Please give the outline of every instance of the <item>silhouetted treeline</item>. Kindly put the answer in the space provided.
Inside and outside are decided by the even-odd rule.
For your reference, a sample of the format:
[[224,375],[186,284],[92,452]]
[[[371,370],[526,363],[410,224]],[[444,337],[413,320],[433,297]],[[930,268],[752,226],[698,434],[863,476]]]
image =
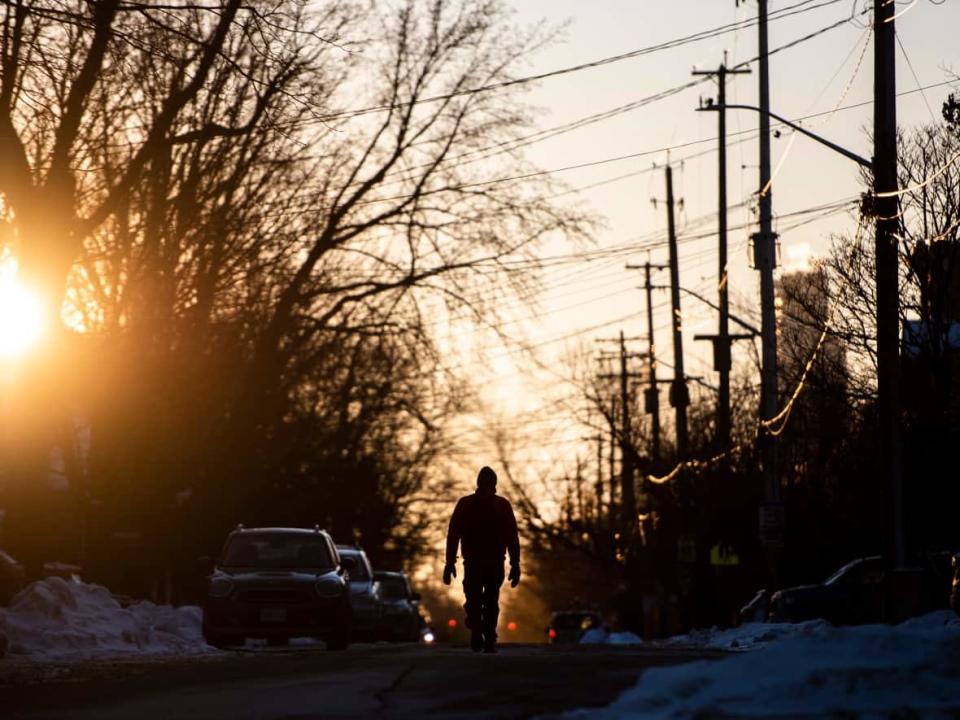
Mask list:
[[7,393],[3,463],[4,544],[33,569],[46,559],[81,562],[88,576],[134,592],[167,592],[201,552],[214,552],[233,524],[323,524],[341,540],[363,542],[373,559],[408,563],[424,541],[429,505],[448,486],[442,459],[445,423],[470,400],[457,368],[436,342],[442,326],[497,321],[499,296],[528,286],[537,242],[553,232],[579,238],[587,220],[551,202],[551,181],[475,186],[483,176],[470,161],[493,153],[504,176],[530,169],[511,147],[528,119],[514,92],[463,92],[509,79],[512,67],[546,39],[539,28],[527,33],[511,28],[500,4],[470,0],[402,3],[392,11],[351,3],[228,1],[217,7],[69,1],[4,5],[0,135],[5,148],[0,171],[7,249],[17,257],[25,280],[44,290],[51,338],[15,376]]

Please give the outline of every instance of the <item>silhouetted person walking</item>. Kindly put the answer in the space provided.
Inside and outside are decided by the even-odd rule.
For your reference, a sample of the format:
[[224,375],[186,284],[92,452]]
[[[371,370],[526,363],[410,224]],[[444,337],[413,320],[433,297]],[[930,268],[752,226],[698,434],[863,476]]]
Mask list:
[[516,587],[520,580],[519,537],[514,513],[510,501],[496,495],[497,474],[490,468],[485,466],[478,472],[476,493],[461,498],[457,503],[449,524],[446,547],[446,563],[443,573],[443,581],[447,586],[456,575],[456,561],[458,544],[461,548],[464,564],[463,584],[465,595],[466,626],[471,630],[471,648],[475,651],[496,652],[497,624],[499,613],[499,592],[504,579],[504,556],[509,553],[511,569],[508,576],[512,587]]

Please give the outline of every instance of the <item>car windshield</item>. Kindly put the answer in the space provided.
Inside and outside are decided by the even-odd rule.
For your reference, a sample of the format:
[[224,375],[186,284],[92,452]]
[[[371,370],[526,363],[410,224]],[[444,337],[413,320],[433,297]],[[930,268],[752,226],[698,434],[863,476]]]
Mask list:
[[831,585],[836,584],[851,574],[854,569],[861,565],[862,560],[855,560],[840,568],[823,583],[826,585]]
[[222,566],[227,567],[250,567],[264,569],[294,569],[329,570],[335,566],[324,537],[302,533],[244,533],[231,538],[224,552]]
[[360,553],[352,552],[347,552],[340,550],[341,558],[351,558],[354,562],[354,567],[348,570],[349,582],[366,582],[370,580],[370,576],[367,570],[367,565]]
[[379,580],[383,598],[389,600],[400,600],[407,598],[407,590],[405,581],[402,577],[390,576],[383,576]]

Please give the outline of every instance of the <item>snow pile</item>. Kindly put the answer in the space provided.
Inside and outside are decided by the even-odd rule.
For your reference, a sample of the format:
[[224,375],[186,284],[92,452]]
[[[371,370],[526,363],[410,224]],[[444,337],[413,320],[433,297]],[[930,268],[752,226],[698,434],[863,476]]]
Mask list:
[[209,650],[201,634],[202,610],[196,607],[175,608],[142,601],[123,609],[105,587],[51,577],[45,580],[33,583],[16,595],[8,608],[0,608],[0,638],[6,637],[7,655],[38,659],[144,654],[193,653]]
[[631,632],[609,632],[602,628],[591,628],[582,635],[579,641],[580,644],[598,644],[621,645],[639,645],[643,643],[642,638]]
[[761,717],[844,717],[861,715],[888,717],[956,717],[960,711],[960,622],[952,612],[942,610],[897,626],[875,625],[841,628],[819,627],[812,631],[784,635],[750,652],[737,653],[721,659],[646,670],[637,684],[606,709],[576,711],[566,717],[623,719],[632,718]]
[[738,627],[725,630],[714,628],[692,631],[686,635],[674,636],[659,642],[658,644],[730,650],[752,650],[790,637],[819,634],[833,626],[823,620],[812,620],[798,623],[747,623]]

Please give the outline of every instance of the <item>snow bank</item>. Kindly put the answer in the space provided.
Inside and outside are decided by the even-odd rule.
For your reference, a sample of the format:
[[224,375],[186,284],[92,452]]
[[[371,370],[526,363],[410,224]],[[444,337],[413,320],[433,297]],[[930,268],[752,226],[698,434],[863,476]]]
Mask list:
[[820,633],[833,626],[823,620],[812,620],[799,623],[747,623],[738,627],[725,630],[714,628],[692,631],[686,635],[674,636],[661,641],[657,644],[672,646],[687,646],[731,650],[752,650],[789,637],[811,635]]
[[574,711],[567,718],[633,719],[716,717],[834,717],[864,714],[885,717],[956,717],[960,709],[960,620],[950,611],[939,611],[897,626],[875,625],[841,628],[820,625],[758,643],[753,651],[738,653],[721,659],[646,670],[637,684],[606,709]]
[[6,638],[6,655],[36,659],[58,659],[99,657],[135,654],[179,654],[209,651],[201,632],[202,610],[197,607],[174,608],[141,601],[123,609],[105,587],[51,577],[30,585],[14,597],[8,608],[0,608],[0,638]]
[[611,633],[602,628],[592,628],[583,633],[578,644],[599,644],[622,645],[639,645],[644,642],[640,637],[631,632],[615,632]]

